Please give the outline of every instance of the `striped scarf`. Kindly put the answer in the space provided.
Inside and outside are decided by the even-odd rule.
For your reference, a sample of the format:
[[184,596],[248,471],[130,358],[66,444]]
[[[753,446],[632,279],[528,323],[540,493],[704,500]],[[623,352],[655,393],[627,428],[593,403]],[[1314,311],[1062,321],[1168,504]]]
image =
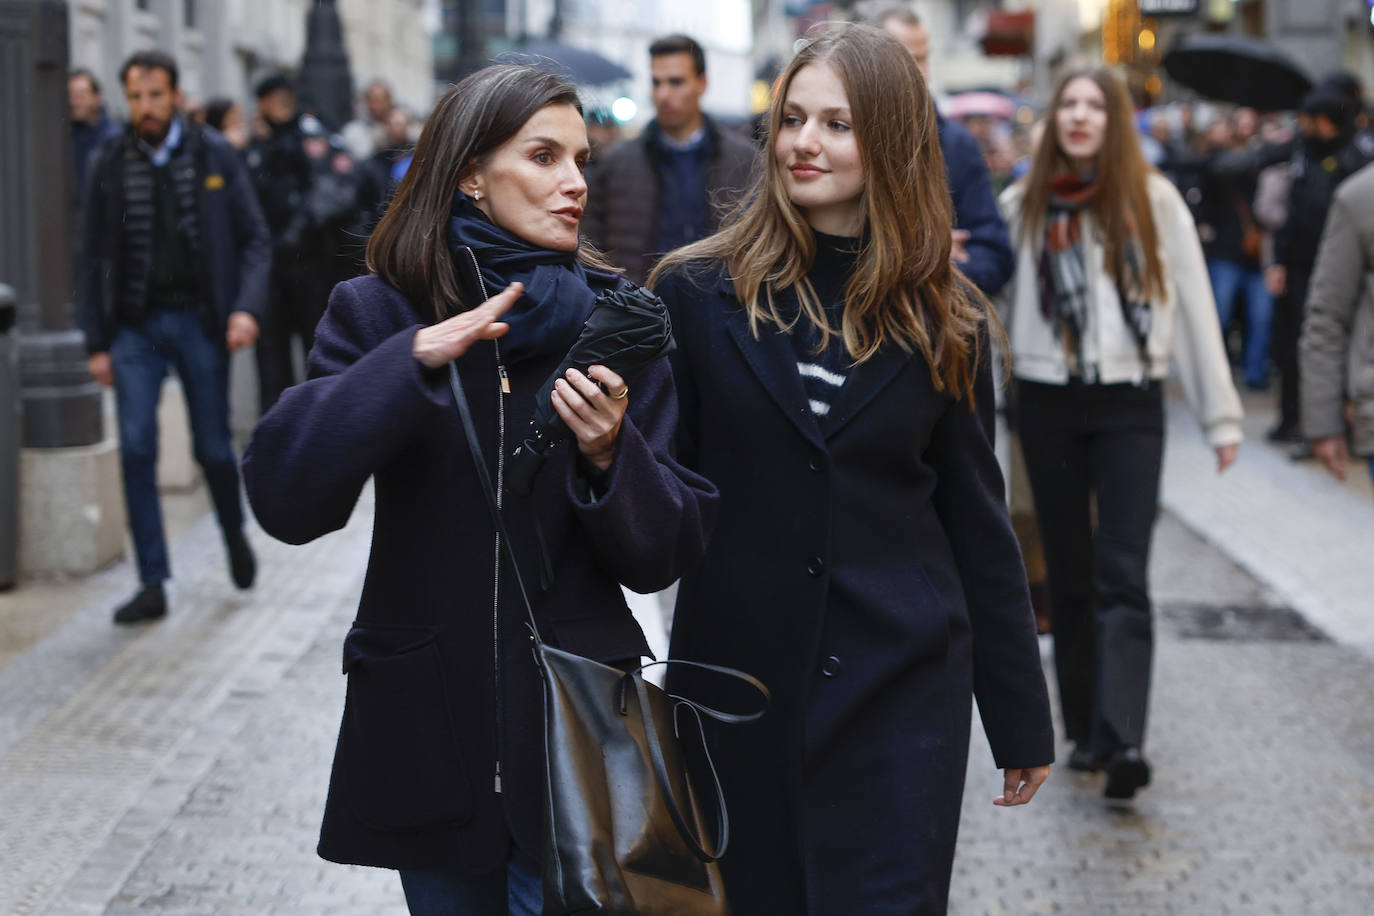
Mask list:
[[[1051,180],[1044,244],[1039,265],[1041,315],[1053,324],[1056,334],[1066,330],[1069,336],[1065,347],[1079,354],[1080,372],[1087,383],[1096,381],[1098,367],[1083,360],[1081,342],[1092,320],[1092,305],[1088,296],[1087,272],[1082,247],[1081,215],[1099,190],[1095,178],[1083,178],[1073,173],[1062,173]],[[1145,258],[1134,221],[1128,213],[1123,269],[1117,288],[1123,320],[1133,336],[1145,362],[1146,346],[1152,322],[1151,304],[1143,293]]]

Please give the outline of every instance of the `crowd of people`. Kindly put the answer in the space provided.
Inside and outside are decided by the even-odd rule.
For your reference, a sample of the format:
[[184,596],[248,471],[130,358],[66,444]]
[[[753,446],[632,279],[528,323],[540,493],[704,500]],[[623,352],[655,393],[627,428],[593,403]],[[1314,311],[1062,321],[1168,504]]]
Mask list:
[[[112,124],[89,71],[73,71],[69,85],[81,211],[79,309],[93,376],[116,391],[125,496],[141,585],[113,618],[130,624],[164,617],[169,566],[155,482],[157,398],[169,369],[179,376],[236,587],[252,587],[257,563],[244,532],[243,490],[267,533],[300,544],[342,527],[369,479],[376,483],[376,530],[358,617],[343,646],[349,684],[319,849],[327,859],[398,869],[411,913],[540,912],[541,695],[518,595],[483,507],[487,467],[500,487],[517,428],[544,397],[572,434],[528,495],[497,498],[518,553],[542,561],[531,612],[562,648],[628,670],[649,648],[619,589],[652,592],[678,581],[671,654],[757,674],[774,700],[758,726],[706,732],[736,827],[723,878],[735,913],[945,912],[975,698],[1002,780],[997,806],[1027,804],[1050,774],[1055,736],[1035,632],[1051,632],[1068,767],[1104,774],[1103,795],[1128,800],[1152,781],[1145,745],[1154,626],[1146,570],[1159,496],[1166,377],[1173,368],[1222,473],[1236,460],[1242,414],[1226,344],[1238,318],[1242,383],[1263,390],[1274,365],[1282,382],[1276,440],[1302,439],[1335,472],[1346,464],[1348,420],[1358,454],[1374,454],[1374,308],[1366,282],[1374,257],[1374,154],[1356,83],[1331,79],[1304,100],[1291,136],[1277,118],[1241,108],[1198,129],[1189,110],[1139,119],[1121,78],[1101,65],[1066,69],[1020,162],[988,156],[985,136],[941,115],[927,87],[929,36],[919,18],[897,7],[803,42],[776,82],[769,112],[747,135],[704,114],[707,55],[690,36],[668,35],[649,45],[654,121],[625,140],[561,78],[523,65],[489,65],[444,94],[421,126],[378,81],[365,88],[359,117],[335,134],[304,110],[287,75],[261,80],[251,116],[226,99],[187,109],[173,59],[157,51],[134,54],[119,74],[130,122]],[[598,301],[643,284],[663,299],[677,350],[630,377],[600,364],[570,369],[543,388]],[[228,353],[255,345],[262,416],[239,469],[228,429]],[[1010,508],[993,444],[996,406],[1004,402],[1015,442]],[[449,368],[471,396],[475,435],[490,451],[472,455],[451,394]],[[728,706],[707,676],[670,674],[670,689]]]

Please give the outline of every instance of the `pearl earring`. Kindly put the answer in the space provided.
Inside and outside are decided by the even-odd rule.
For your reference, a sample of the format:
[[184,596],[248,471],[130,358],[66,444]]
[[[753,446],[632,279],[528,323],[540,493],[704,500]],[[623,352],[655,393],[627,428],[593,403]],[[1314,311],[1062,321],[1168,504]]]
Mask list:
[[473,200],[480,201],[482,197],[482,193],[478,190],[473,192]]

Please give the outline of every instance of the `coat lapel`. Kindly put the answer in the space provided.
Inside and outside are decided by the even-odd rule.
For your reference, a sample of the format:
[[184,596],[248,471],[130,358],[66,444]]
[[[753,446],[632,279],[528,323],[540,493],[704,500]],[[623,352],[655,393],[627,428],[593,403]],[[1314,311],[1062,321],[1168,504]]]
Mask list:
[[824,429],[826,440],[831,439],[891,382],[913,359],[898,348],[889,346],[884,348],[862,364],[851,368],[843,386],[839,389]]
[[[762,386],[794,425],[817,448],[825,448],[819,425],[810,408],[801,377],[797,369],[795,353],[787,336],[767,328],[763,329],[759,338],[755,339],[749,329],[746,313],[737,303],[726,310],[725,319],[728,330],[745,361]],[[727,295],[733,300],[733,287]]]

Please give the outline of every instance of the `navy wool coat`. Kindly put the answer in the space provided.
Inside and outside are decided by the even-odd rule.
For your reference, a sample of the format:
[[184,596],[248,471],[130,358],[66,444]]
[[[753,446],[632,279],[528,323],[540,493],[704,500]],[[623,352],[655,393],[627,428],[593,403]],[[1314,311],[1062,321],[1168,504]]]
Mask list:
[[[710,737],[731,814],[731,845],[721,867],[736,916],[944,913],[967,760],[972,699],[975,694],[998,767],[1031,767],[1053,761],[1053,732],[1022,562],[1005,508],[1003,482],[992,448],[993,385],[988,365],[979,367],[976,411],[935,389],[926,362],[890,347],[852,370],[834,401],[824,434],[810,410],[789,338],[765,327],[755,340],[730,283],[718,272],[708,277],[669,276],[657,290],[670,307],[679,349],[673,358],[681,408],[680,458],[719,486],[721,508],[705,559],[682,578],[674,623],[672,656],[747,669],[773,692],[773,707],[757,724],[716,729]],[[729,688],[687,671],[670,676],[674,690],[710,703],[730,704]]]
[[[306,382],[288,390],[258,425],[242,462],[249,498],[262,527],[284,541],[301,544],[344,526],[367,479],[375,479],[375,532],[356,619],[342,646],[347,692],[318,851],[335,862],[477,874],[504,865],[512,840],[537,859],[541,852],[543,774],[542,699],[523,609],[504,558],[497,568],[495,532],[465,441],[445,370],[429,371],[411,355],[413,336],[431,317],[374,275],[339,284],[317,329]],[[503,512],[546,642],[601,661],[635,659],[650,652],[619,588],[651,591],[664,587],[701,557],[717,501],[713,485],[676,463],[672,441],[677,417],[672,375],[665,359],[635,378],[612,466],[593,497],[578,469],[572,443],[560,447],[538,477],[532,506],[506,493]],[[496,341],[479,341],[457,361],[493,481],[532,416],[535,392],[561,357],[535,358],[508,367],[511,392],[500,394]],[[533,513],[540,519],[556,575],[552,589],[540,592]]]

